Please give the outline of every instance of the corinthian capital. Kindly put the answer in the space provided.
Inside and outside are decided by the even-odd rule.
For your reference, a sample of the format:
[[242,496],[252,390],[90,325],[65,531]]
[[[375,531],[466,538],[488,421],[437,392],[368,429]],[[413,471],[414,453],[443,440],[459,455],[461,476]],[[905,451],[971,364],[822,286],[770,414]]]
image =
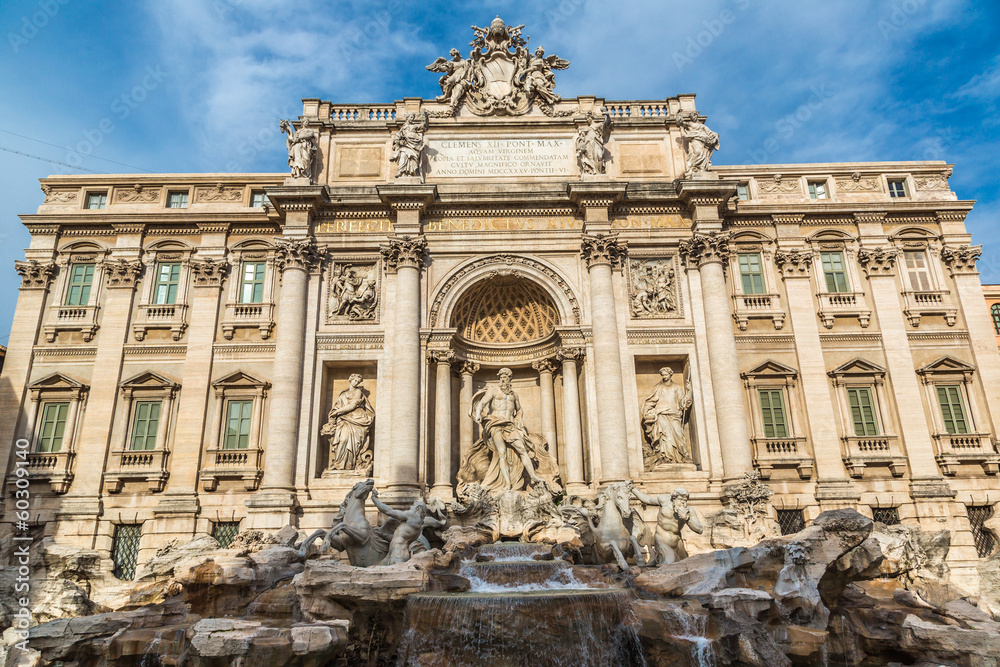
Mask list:
[[796,250],[782,251],[780,250],[775,252],[774,261],[783,278],[793,278],[798,277],[809,278],[812,264],[812,253],[807,250]]
[[613,268],[620,267],[627,253],[627,244],[623,241],[619,241],[617,232],[608,234],[582,235],[582,242],[581,255],[586,262],[588,269],[596,265],[605,264],[609,265]]
[[451,364],[457,360],[457,356],[455,352],[451,350],[428,350],[428,361],[433,363],[444,364]]
[[551,359],[543,359],[532,362],[532,368],[540,374],[545,372],[554,373],[557,368]]
[[566,346],[559,349],[556,355],[556,359],[561,362],[569,360],[568,361],[578,362],[583,360],[584,354],[584,349],[581,347],[572,347]]
[[714,262],[725,264],[729,257],[729,234],[723,233],[713,233],[708,235],[700,234],[694,234],[690,239],[682,240],[679,245],[679,253],[686,266],[691,268]]
[[102,265],[103,267],[108,288],[135,288],[142,269],[142,264],[138,261],[130,261],[123,259],[108,261]]
[[385,261],[387,271],[394,274],[398,268],[405,267],[421,268],[426,247],[426,239],[422,236],[409,237],[404,235],[390,239],[389,243],[380,247],[381,254]]
[[191,260],[191,266],[193,277],[193,283],[195,287],[220,287],[226,276],[230,267],[227,261],[217,261],[209,258],[200,261],[196,260]]
[[56,270],[56,266],[53,262],[44,263],[33,260],[27,261],[15,261],[15,269],[22,279],[20,289],[24,290],[31,289],[46,289],[48,286]]
[[982,246],[973,246],[945,246],[941,251],[941,258],[947,266],[950,273],[953,276],[957,274],[977,274],[976,266],[976,262],[982,254]]
[[898,250],[891,248],[873,248],[869,249],[860,249],[857,254],[858,261],[868,277],[882,275],[890,276],[894,274],[894,269],[898,254]]
[[289,269],[300,269],[308,272],[317,267],[325,256],[326,249],[317,246],[314,238],[311,237],[299,240],[276,238],[275,264],[282,273]]

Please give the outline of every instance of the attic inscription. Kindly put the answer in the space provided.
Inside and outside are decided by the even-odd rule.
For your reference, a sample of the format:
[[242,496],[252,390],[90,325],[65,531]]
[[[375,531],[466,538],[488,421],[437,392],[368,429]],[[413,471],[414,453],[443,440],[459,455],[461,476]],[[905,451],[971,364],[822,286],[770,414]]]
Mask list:
[[440,177],[555,176],[573,175],[573,139],[565,138],[534,139],[530,138],[497,138],[491,139],[457,140],[428,140],[426,153],[430,162],[430,175]]

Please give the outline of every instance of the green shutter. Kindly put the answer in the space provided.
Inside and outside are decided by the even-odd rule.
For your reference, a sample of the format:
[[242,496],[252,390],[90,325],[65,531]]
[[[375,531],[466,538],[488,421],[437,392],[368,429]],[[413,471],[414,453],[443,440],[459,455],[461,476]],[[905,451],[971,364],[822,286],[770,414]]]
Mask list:
[[820,255],[828,292],[848,292],[849,288],[843,256],[842,252],[824,252]]
[[874,436],[879,434],[876,417],[870,390],[866,388],[848,388],[848,397],[855,436]]
[[738,255],[739,266],[742,282],[742,290],[744,294],[764,294],[763,274],[761,264],[760,255],[756,253],[743,253]]
[[248,449],[249,441],[252,401],[230,401],[228,405],[225,436],[223,445],[223,449]]
[[61,451],[65,430],[69,403],[47,403],[44,407],[36,448],[38,452],[57,452]]
[[134,451],[147,451],[156,449],[156,440],[160,417],[161,403],[157,401],[142,401],[136,403],[135,407],[133,428],[130,449]]
[[243,279],[241,289],[241,303],[262,303],[263,299],[264,276],[265,270],[265,263],[262,262],[244,263]]
[[66,305],[75,306],[85,306],[89,302],[94,273],[94,264],[72,264],[70,272],[70,278],[66,301]]
[[156,282],[154,288],[154,304],[161,305],[168,305],[176,303],[180,274],[181,265],[178,263],[157,264]]
[[948,434],[969,434],[969,428],[960,391],[958,386],[937,386],[936,389],[945,429]]
[[781,389],[771,390],[760,389],[759,394],[764,434],[766,438],[783,438],[788,437],[788,431]]

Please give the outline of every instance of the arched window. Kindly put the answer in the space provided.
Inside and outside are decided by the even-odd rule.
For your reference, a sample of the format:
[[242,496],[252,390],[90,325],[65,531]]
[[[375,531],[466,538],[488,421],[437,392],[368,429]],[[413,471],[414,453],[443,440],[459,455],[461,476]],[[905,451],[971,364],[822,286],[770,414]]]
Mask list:
[[1000,336],[1000,303],[992,305],[990,310],[992,319],[996,334]]

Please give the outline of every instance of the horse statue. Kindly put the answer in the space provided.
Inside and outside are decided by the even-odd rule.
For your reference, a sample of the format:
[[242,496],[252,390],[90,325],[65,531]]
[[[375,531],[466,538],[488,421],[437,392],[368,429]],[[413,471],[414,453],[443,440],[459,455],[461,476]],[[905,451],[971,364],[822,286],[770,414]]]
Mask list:
[[640,517],[630,506],[632,482],[613,482],[599,493],[596,504],[592,506],[571,504],[562,506],[563,511],[581,530],[581,536],[593,564],[603,564],[616,562],[623,571],[629,571],[627,558],[634,557],[638,566],[643,567],[647,565],[637,535],[644,527]]
[[373,527],[366,518],[365,509],[366,500],[374,487],[374,480],[370,478],[355,485],[340,505],[338,513],[334,518],[332,527],[328,530],[319,529],[303,541],[299,548],[299,556],[304,558],[310,546],[320,536],[324,538],[319,549],[321,554],[331,548],[347,552],[350,564],[357,567],[368,567],[376,565],[383,560],[388,552],[391,539],[398,521],[389,517],[377,528]]

